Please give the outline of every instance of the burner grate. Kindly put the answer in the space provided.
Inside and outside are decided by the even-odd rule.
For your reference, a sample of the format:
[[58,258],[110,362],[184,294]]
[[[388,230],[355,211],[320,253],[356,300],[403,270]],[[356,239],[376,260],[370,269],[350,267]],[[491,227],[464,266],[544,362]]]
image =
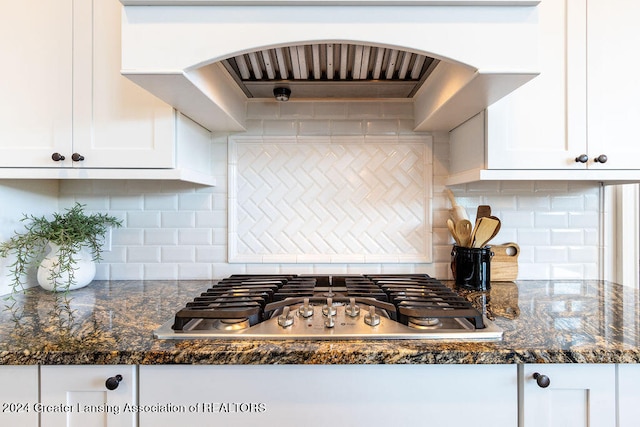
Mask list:
[[472,322],[475,328],[480,329],[485,327],[482,314],[468,301],[440,282],[429,277],[414,276],[397,278],[386,276],[384,277],[372,277],[373,282],[380,286],[389,296],[391,300],[398,310],[400,322],[407,325],[411,323],[411,319],[422,318],[464,318]]

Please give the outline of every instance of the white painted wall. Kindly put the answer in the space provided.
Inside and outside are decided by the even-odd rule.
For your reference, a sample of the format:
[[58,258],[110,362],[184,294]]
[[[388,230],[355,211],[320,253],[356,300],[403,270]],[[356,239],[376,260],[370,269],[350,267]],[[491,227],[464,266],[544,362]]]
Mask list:
[[[433,263],[389,263],[367,264],[348,263],[292,264],[227,263],[227,145],[225,136],[217,138],[213,147],[214,166],[218,187],[205,187],[181,182],[70,180],[57,183],[20,181],[4,181],[0,187],[0,198],[11,207],[0,212],[0,230],[4,238],[24,212],[46,212],[56,207],[55,195],[59,195],[59,210],[70,206],[77,201],[96,211],[108,211],[124,220],[125,226],[113,232],[112,251],[104,254],[104,261],[98,268],[98,279],[200,279],[221,278],[233,273],[319,272],[425,272],[440,278],[449,277],[451,241],[446,228],[449,202],[444,191],[444,178],[448,173],[448,134],[433,134],[433,197],[432,201]],[[520,279],[597,279],[600,249],[600,190],[596,183],[518,181],[471,184],[452,188],[460,204],[466,207],[473,218],[477,204],[489,204],[504,223],[494,243],[517,242],[520,247]],[[268,136],[313,136],[320,139],[350,136],[412,135],[413,115],[411,104],[400,102],[291,102],[286,103],[258,102],[248,104],[247,135]]]

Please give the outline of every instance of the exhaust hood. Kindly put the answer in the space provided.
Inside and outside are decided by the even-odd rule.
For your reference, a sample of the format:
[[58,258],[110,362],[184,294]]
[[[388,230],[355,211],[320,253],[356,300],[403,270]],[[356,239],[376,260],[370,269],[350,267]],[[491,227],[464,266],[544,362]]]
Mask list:
[[127,77],[208,129],[214,131],[239,132],[244,130],[246,103],[256,101],[274,102],[274,88],[288,88],[291,92],[291,100],[358,100],[405,99],[414,103],[415,131],[449,131],[537,75],[537,1],[502,0],[378,1],[254,0],[250,1],[194,0],[120,0],[125,5],[122,20],[122,73]]
[[296,99],[340,98],[344,99],[371,98],[411,98],[439,61],[420,54],[389,48],[342,43],[323,43],[266,49],[237,56],[221,61],[248,98],[270,98],[275,87],[285,87],[291,90]]

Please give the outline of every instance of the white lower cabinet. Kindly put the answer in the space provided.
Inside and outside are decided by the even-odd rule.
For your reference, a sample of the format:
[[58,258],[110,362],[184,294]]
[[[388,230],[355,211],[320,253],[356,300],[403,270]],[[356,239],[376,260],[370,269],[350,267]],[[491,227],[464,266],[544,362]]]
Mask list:
[[178,425],[193,427],[219,426],[298,425],[309,427],[349,427],[358,426],[377,427],[400,426],[457,427],[514,427],[517,423],[517,378],[515,365],[261,365],[237,366],[140,366],[140,423],[141,427],[174,427]]
[[618,400],[619,422],[618,427],[637,427],[640,423],[640,364],[621,364],[617,366],[618,382]]
[[[519,427],[616,427],[616,366],[612,364],[531,364],[519,366],[519,373],[521,386],[520,417]],[[545,387],[547,379],[550,383]]]
[[38,427],[38,414],[33,406],[38,400],[38,366],[0,366],[0,426],[33,427]]
[[[637,427],[640,414],[640,364],[530,364],[526,365],[200,365],[174,365],[128,366],[124,365],[40,366],[0,366],[0,426],[31,427],[79,426],[84,427],[173,427],[177,425],[193,427],[226,426],[289,425],[349,427],[353,426],[386,427],[390,425],[444,427]],[[113,391],[106,387],[107,378],[118,385]],[[542,385],[548,380],[549,386],[541,387],[535,377],[536,372]]]
[[[137,427],[137,375],[135,366],[117,365],[83,365],[81,366],[42,366],[40,374],[40,388],[41,394],[39,407],[41,427]],[[110,379],[112,391],[105,384]]]

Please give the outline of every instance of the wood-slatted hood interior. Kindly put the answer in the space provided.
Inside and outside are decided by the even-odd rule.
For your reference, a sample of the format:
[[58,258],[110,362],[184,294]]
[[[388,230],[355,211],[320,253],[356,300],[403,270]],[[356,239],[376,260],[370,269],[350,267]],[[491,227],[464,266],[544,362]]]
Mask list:
[[325,43],[273,48],[238,55],[222,62],[248,98],[272,98],[274,89],[282,86],[291,90],[293,99],[315,99],[330,98],[351,99],[412,98],[439,61],[427,56],[397,49],[345,43]]
[[415,131],[449,131],[525,83],[537,75],[538,24],[535,0],[410,0],[403,1],[353,0],[311,1],[305,0],[120,0],[124,5],[122,24],[122,74],[211,131],[243,132],[248,102],[274,102],[273,91],[276,86],[291,89],[291,102],[325,98],[332,100],[407,99],[414,103]]

